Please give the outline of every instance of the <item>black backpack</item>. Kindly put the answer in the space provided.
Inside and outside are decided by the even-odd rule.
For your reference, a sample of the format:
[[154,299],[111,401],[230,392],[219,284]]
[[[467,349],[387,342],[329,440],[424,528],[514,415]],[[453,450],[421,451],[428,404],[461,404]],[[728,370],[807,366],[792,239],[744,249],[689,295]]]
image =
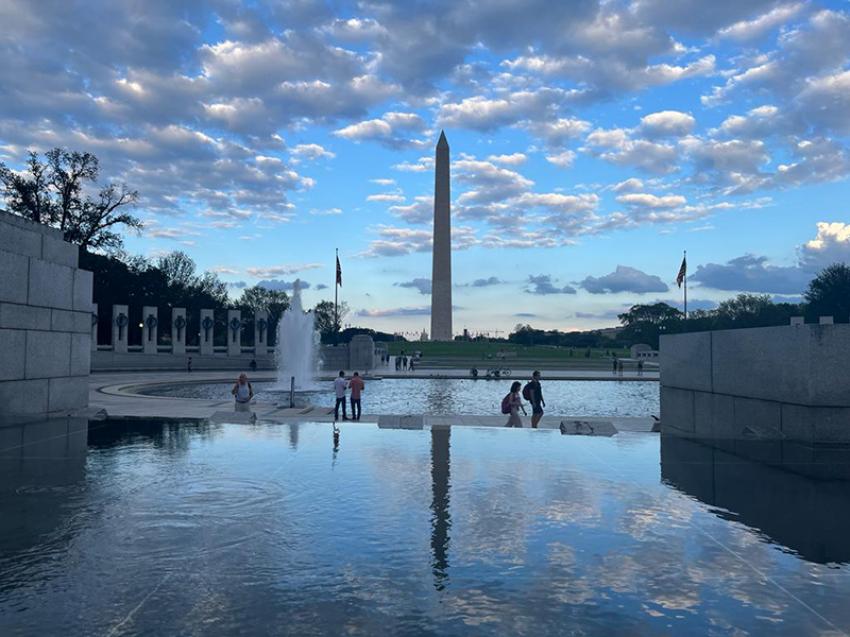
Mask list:
[[522,397],[527,401],[532,401],[532,383],[528,382],[522,389]]

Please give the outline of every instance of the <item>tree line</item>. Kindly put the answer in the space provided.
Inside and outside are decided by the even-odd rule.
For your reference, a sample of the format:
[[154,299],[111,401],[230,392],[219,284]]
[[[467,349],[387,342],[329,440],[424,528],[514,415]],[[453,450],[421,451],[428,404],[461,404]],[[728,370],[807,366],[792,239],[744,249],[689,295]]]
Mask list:
[[664,302],[634,305],[627,311],[618,315],[620,327],[614,334],[611,330],[594,330],[583,332],[565,332],[535,329],[529,325],[517,325],[507,340],[522,345],[547,345],[577,348],[604,348],[627,347],[641,342],[658,348],[660,335],[686,332],[788,325],[792,316],[803,316],[807,322],[817,322],[821,316],[832,316],[835,323],[850,323],[850,267],[844,263],[835,263],[820,271],[809,283],[801,303],[774,302],[769,295],[743,293],[719,303],[717,308],[710,310],[696,310],[689,313],[687,319],[682,311]]

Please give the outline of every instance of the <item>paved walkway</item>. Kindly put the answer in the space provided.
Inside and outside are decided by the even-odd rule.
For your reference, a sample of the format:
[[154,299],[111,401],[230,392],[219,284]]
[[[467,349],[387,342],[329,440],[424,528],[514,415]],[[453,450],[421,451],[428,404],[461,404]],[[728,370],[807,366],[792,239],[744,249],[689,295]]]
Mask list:
[[[235,381],[233,372],[198,372],[190,374],[183,372],[113,372],[92,374],[90,378],[89,415],[100,414],[115,418],[206,419],[226,420],[228,413],[234,413],[233,400],[216,400],[142,395],[138,393],[141,387],[157,384],[200,383]],[[315,422],[333,422],[333,411],[330,407],[318,406],[291,409],[280,407],[274,403],[254,402],[251,409],[259,421],[274,422],[308,421]],[[653,423],[652,418],[595,418],[578,415],[574,417],[549,416],[542,419],[541,428],[557,428],[562,420],[579,420],[591,422],[611,422],[618,431],[651,431]],[[424,426],[437,425],[503,427],[508,417],[501,415],[479,416],[434,416],[424,415]],[[251,375],[253,381],[266,381],[277,380],[273,374],[259,372]],[[378,422],[379,416],[374,414],[363,414],[361,422]],[[529,426],[530,417],[523,418],[524,425]],[[546,378],[551,380],[555,377],[547,374]]]

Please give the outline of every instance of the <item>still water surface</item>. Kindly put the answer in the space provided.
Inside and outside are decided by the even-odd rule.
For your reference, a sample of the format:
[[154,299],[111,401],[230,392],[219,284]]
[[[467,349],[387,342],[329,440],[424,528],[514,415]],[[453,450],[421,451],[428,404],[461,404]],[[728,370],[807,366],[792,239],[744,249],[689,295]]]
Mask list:
[[[492,381],[464,379],[386,379],[375,381],[367,381],[362,400],[363,413],[376,414],[486,415],[499,414],[502,397],[510,390],[511,380]],[[647,416],[659,413],[659,386],[657,381],[544,381],[543,386],[547,414],[562,416]],[[207,383],[152,387],[142,390],[147,395],[172,396],[226,400],[231,398],[231,383]],[[258,382],[253,384],[258,401],[275,402],[288,401],[288,392],[276,389],[273,382]],[[331,382],[325,382],[326,389],[300,394],[298,401],[333,407],[335,402]]]
[[673,440],[647,434],[620,434],[613,438],[566,437],[557,432],[463,428],[410,431],[379,430],[373,425],[345,425],[335,450],[329,424],[208,425],[104,422],[58,435],[49,429],[3,430],[0,465],[0,635],[232,635],[236,634],[535,635],[687,634],[702,635],[839,635],[850,626],[849,491],[828,469],[817,480]]

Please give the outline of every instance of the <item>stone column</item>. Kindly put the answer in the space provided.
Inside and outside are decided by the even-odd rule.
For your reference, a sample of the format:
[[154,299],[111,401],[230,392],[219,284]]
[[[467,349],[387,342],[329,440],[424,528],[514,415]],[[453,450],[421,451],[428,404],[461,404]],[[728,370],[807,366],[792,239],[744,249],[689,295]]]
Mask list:
[[92,302],[91,319],[91,351],[97,351],[98,323],[98,304]]
[[143,352],[146,354],[158,354],[157,346],[158,340],[158,308],[154,306],[144,306],[142,315],[143,333],[142,338]]
[[172,353],[178,355],[184,355],[186,350],[186,332],[188,325],[186,319],[186,308],[172,308],[171,341],[172,339]]
[[199,351],[200,355],[214,355],[214,310],[204,309],[200,311],[200,320]]
[[241,356],[241,340],[242,334],[241,311],[237,310],[227,310],[227,352],[228,356]]
[[268,355],[268,333],[269,329],[268,312],[264,310],[255,311],[254,320],[255,357]]
[[118,353],[126,353],[128,346],[128,338],[129,314],[127,305],[113,305],[112,336],[112,342],[113,352]]

